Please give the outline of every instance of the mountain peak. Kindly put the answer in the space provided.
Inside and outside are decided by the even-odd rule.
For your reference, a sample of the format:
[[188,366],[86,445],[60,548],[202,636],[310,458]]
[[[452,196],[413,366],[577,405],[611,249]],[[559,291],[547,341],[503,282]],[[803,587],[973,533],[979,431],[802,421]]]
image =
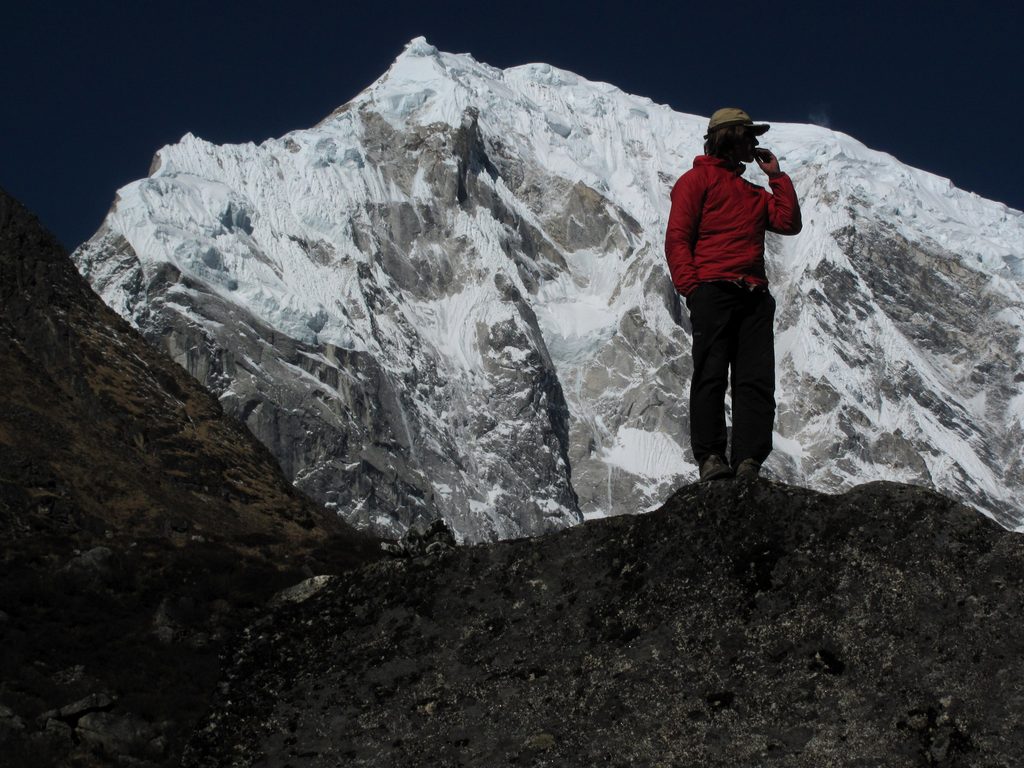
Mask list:
[[424,36],[419,36],[412,39],[403,49],[403,55],[418,57],[438,57],[440,54],[439,50],[428,42]]
[[[706,120],[539,63],[501,70],[415,39],[381,79],[320,125],[259,145],[218,146],[189,140],[164,149],[155,175],[129,185],[96,237],[74,254],[79,267],[106,301],[204,382],[268,445],[298,485],[358,523],[397,535],[415,522],[442,516],[468,539],[526,535],[621,510],[652,509],[696,471],[687,448],[690,328],[664,267],[663,243],[671,186],[701,152]],[[779,419],[768,471],[778,479],[835,491],[875,478],[921,483],[971,501],[1009,526],[1021,526],[1020,489],[1024,488],[1024,401],[1016,375],[1024,365],[1024,291],[1020,283],[1024,218],[824,127],[775,123],[765,140],[795,182],[805,226],[798,238],[767,238],[767,269],[776,298]],[[748,167],[749,181],[765,186],[764,174]]]

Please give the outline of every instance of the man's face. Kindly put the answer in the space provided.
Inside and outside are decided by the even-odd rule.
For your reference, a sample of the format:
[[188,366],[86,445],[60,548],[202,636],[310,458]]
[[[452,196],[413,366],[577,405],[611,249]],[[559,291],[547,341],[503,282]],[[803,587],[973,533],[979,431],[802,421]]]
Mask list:
[[745,131],[738,148],[738,160],[741,162],[752,162],[754,159],[754,150],[758,145],[758,139],[751,131]]

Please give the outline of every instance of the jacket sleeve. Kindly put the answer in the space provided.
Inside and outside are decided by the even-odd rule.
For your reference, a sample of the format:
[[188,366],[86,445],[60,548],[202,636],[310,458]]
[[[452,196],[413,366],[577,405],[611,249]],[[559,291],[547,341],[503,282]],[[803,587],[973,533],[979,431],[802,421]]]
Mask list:
[[683,175],[676,183],[671,192],[671,206],[665,241],[665,251],[670,273],[675,287],[680,294],[687,296],[695,289],[698,283],[693,252],[697,237],[705,193],[703,181],[700,174],[691,171]]
[[794,235],[799,233],[802,228],[801,212],[793,183],[787,174],[783,173],[768,180],[772,191],[768,206],[768,230],[783,235]]

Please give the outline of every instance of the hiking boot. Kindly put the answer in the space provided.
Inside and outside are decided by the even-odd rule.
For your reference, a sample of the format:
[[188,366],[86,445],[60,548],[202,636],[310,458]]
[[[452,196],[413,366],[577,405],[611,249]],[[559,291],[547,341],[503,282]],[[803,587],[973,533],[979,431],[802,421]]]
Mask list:
[[727,478],[733,476],[733,471],[721,456],[713,454],[705,459],[700,466],[699,475],[700,481],[708,481]]
[[747,458],[740,462],[735,469],[735,477],[742,479],[756,479],[759,475],[761,464],[752,458]]

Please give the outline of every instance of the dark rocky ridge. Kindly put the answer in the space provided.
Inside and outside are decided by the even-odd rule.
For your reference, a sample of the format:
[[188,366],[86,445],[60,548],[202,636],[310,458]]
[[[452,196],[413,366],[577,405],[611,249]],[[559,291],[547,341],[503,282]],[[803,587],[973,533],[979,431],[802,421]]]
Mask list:
[[[373,546],[292,491],[265,452],[174,364],[157,356],[90,293],[55,244],[21,207],[0,193],[0,532],[4,537],[0,582],[0,750],[4,765],[176,764],[186,738],[185,765],[349,765],[1016,766],[1024,738],[1015,726],[1024,701],[1021,633],[1024,539],[933,492],[877,483],[834,498],[766,481],[686,487],[655,514],[598,521],[542,538],[458,549],[445,540],[409,542],[405,556],[309,583],[264,609],[267,596],[312,574],[339,572],[370,557]],[[249,622],[221,666],[217,654],[242,623]]]
[[0,537],[0,751],[4,765],[176,764],[185,735],[205,709],[219,673],[218,655],[224,639],[275,591],[314,573],[336,573],[376,555],[377,545],[292,489],[269,453],[242,426],[225,417],[217,401],[180,368],[154,349],[92,293],[59,245],[21,205],[0,190]]
[[213,714],[191,740],[183,762],[189,766],[727,766],[840,767],[1015,766],[1024,750],[1024,733],[1017,726],[1024,701],[1024,599],[1024,540],[972,510],[922,488],[877,482],[832,497],[760,479],[685,486],[654,514],[603,519],[544,537],[463,548],[413,547],[429,555],[376,562],[330,582],[302,602],[286,603],[248,627],[232,655]]

